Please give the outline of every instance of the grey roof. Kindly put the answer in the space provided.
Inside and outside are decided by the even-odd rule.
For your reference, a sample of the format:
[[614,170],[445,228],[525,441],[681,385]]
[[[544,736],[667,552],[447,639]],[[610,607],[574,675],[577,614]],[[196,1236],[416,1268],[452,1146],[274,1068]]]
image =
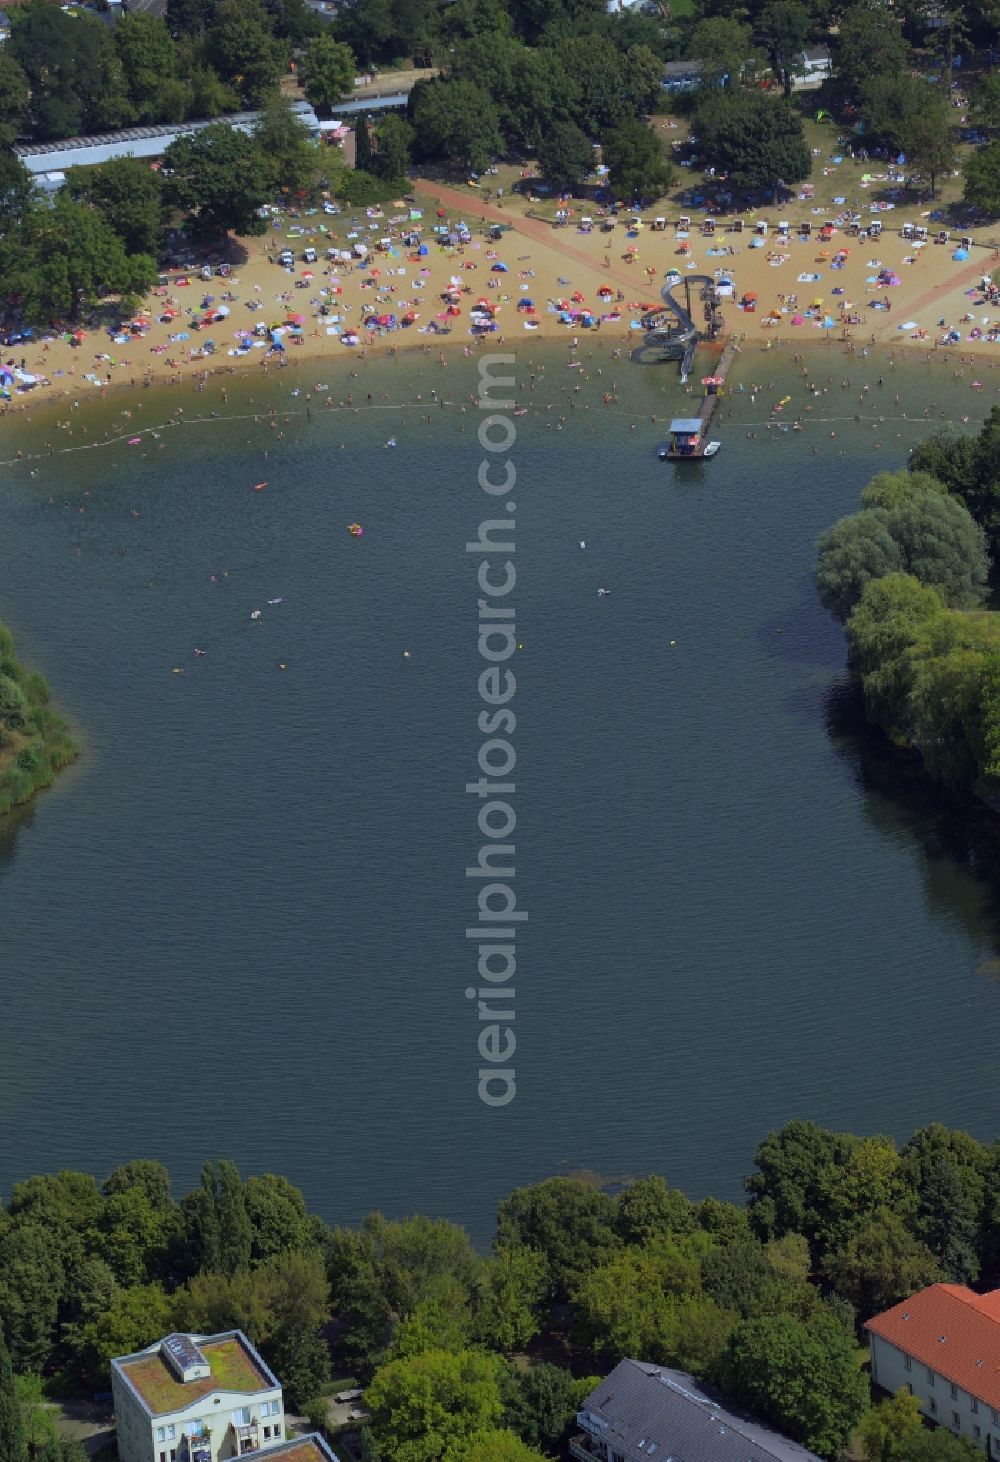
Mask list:
[[697,60],[689,59],[690,60],[677,61],[666,63],[663,68],[664,79],[673,79],[691,76],[700,77],[703,70],[703,63]]
[[[31,174],[51,171],[53,167],[65,168],[73,166],[98,164],[119,157],[153,158],[161,156],[170,144],[181,136],[199,131],[215,122],[226,123],[237,130],[250,131],[261,119],[264,113],[256,111],[224,115],[210,120],[195,120],[174,124],[145,126],[48,142],[15,145],[14,151]],[[297,100],[293,105],[293,111],[314,133],[318,133],[318,119],[310,104]]]
[[655,1462],[820,1462],[814,1454],[725,1405],[702,1384],[684,1373],[626,1358],[586,1399],[578,1416],[581,1424],[631,1462],[643,1462],[652,1457]]
[[684,435],[699,434],[703,428],[703,423],[699,417],[693,418],[677,418],[671,420],[669,430],[673,433]]

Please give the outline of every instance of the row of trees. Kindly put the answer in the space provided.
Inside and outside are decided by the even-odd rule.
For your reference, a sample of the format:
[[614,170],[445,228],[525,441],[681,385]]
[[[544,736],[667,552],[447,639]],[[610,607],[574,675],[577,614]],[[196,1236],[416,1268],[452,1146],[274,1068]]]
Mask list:
[[947,432],[931,437],[912,453],[909,471],[878,474],[862,493],[862,511],[841,520],[818,540],[817,582],[822,602],[845,623],[851,667],[859,679],[868,716],[897,743],[917,748],[930,775],[950,786],[994,798],[1000,783],[1000,615],[983,608],[991,559],[1000,544],[1000,411],[994,407],[977,439]]
[[[219,242],[228,233],[262,235],[268,226],[265,206],[284,191],[300,199],[314,198],[328,185],[345,195],[366,175],[349,173],[339,154],[315,142],[283,97],[275,96],[266,104],[259,124],[249,134],[220,122],[182,136],[167,149],[159,171],[140,160],[124,158],[72,173],[52,202],[34,195],[29,176],[14,156],[0,154],[0,295],[15,301],[23,320],[44,327],[57,320],[74,322],[106,295],[122,295],[122,314],[157,281],[167,219],[185,214],[188,233],[205,242]],[[370,157],[371,184],[397,187],[408,163],[409,127],[401,118],[389,117],[376,130],[377,151]]]
[[[480,1256],[462,1229],[442,1220],[368,1218],[359,1229],[331,1228],[308,1212],[301,1193],[279,1176],[242,1178],[231,1163],[208,1164],[197,1187],[175,1202],[165,1168],[148,1160],[125,1164],[99,1186],[86,1174],[66,1172],[17,1184],[0,1216],[0,1310],[22,1389],[39,1391],[32,1374],[64,1393],[106,1388],[107,1362],[176,1328],[210,1332],[239,1326],[255,1341],[283,1380],[292,1406],[308,1408],[330,1374],[330,1338],[339,1374],[348,1366],[364,1379],[372,1418],[365,1462],[533,1462],[559,1453],[583,1395],[625,1354],[680,1367],[704,1378],[825,1458],[835,1458],[859,1424],[872,1462],[966,1456],[951,1437],[927,1442],[909,1403],[898,1399],[872,1408],[858,1344],[858,1322],[936,1279],[995,1282],[1000,1272],[1000,1148],[935,1125],[921,1130],[900,1151],[888,1137],[860,1138],[795,1121],[766,1139],[758,1151],[745,1207],[710,1198],[694,1203],[657,1176],[636,1180],[614,1197],[584,1182],[557,1178],[513,1193],[500,1204],[493,1252]],[[0,1456],[7,1415],[0,1349]],[[547,1363],[524,1366],[524,1355],[543,1349]]]

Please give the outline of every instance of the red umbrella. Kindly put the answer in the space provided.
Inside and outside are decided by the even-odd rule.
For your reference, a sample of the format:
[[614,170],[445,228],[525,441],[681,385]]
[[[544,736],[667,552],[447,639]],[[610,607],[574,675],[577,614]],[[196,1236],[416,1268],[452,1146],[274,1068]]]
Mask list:
[[436,217],[442,218],[446,217],[446,211],[442,209],[438,209],[436,213]]
[[584,301],[585,297],[583,293],[578,291],[574,292],[571,298],[574,302],[582,303]]
[[288,317],[289,322],[294,325],[299,326],[305,323],[305,317],[301,314],[293,314]]

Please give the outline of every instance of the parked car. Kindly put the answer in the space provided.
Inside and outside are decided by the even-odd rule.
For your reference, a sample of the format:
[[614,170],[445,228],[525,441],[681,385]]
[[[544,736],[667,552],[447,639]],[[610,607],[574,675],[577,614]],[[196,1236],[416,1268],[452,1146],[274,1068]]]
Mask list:
[[304,262],[312,264],[316,262],[317,258],[317,252],[315,248],[311,246],[304,248],[302,257]]
[[294,255],[291,249],[285,248],[279,256],[279,263],[286,268],[291,268],[294,264]]

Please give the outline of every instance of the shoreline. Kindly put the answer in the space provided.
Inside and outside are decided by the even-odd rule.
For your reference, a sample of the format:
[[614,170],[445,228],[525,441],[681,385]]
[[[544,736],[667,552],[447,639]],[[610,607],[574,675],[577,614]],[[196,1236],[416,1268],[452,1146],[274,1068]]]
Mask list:
[[[744,354],[760,349],[876,351],[946,357],[1000,358],[1000,303],[973,299],[997,254],[994,240],[976,240],[974,260],[955,265],[951,245],[917,248],[894,233],[863,242],[838,229],[833,242],[769,235],[766,247],[750,248],[752,234],[719,232],[713,237],[617,225],[613,235],[556,228],[544,220],[502,210],[448,187],[417,179],[413,186],[453,223],[468,218],[469,240],[445,246],[432,240],[426,206],[417,225],[375,209],[333,216],[277,215],[264,238],[237,241],[246,258],[225,278],[200,279],[198,263],[168,272],[137,313],[138,333],[128,337],[95,330],[71,345],[69,336],[40,338],[0,348],[0,358],[13,371],[35,376],[39,383],[0,402],[0,418],[18,414],[30,404],[103,399],[126,388],[142,391],[191,381],[196,388],[219,378],[269,377],[276,368],[329,372],[389,357],[471,355],[483,349],[519,354],[526,341],[609,342],[624,355],[642,342],[641,316],[659,305],[667,274],[708,273],[732,278],[733,296],[724,302],[725,325],[714,346],[736,339]],[[366,258],[328,261],[322,254],[331,243],[341,249],[367,232],[372,235]],[[482,303],[493,316],[492,333],[473,335],[470,316]],[[411,227],[424,228],[427,253],[404,241]],[[299,256],[289,270],[272,261],[287,244]],[[945,346],[938,339],[944,323],[961,338]],[[311,267],[302,268],[306,245],[321,255]],[[488,229],[501,220],[507,231],[491,240]],[[745,296],[755,301],[747,312],[736,303]],[[343,343],[353,331],[357,345]]]

